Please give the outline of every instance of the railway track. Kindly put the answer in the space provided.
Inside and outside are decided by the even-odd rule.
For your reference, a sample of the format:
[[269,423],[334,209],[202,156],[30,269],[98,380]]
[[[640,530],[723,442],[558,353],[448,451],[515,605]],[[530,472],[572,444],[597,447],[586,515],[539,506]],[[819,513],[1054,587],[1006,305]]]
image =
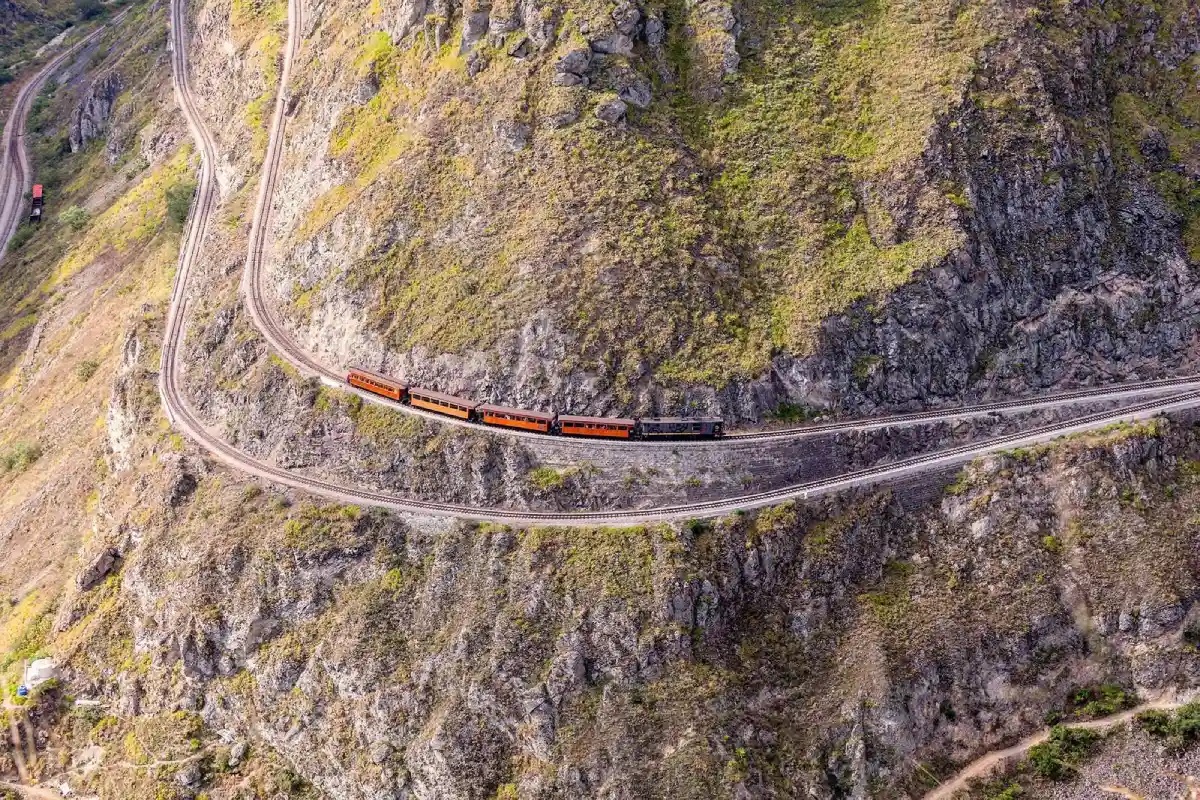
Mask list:
[[[286,126],[287,89],[303,22],[302,0],[289,0],[288,34],[280,80],[252,223],[241,289],[253,322],[273,350],[302,374],[318,378],[331,387],[356,394],[365,401],[387,406],[403,413],[424,417],[442,424],[477,429],[477,424],[412,407],[345,384],[346,368],[327,365],[298,345],[275,315],[263,290],[263,270],[274,192],[282,156]],[[604,446],[656,447],[673,449],[726,447],[769,440],[809,437],[841,430],[867,430],[1033,410],[1092,401],[1117,400],[1200,387],[1200,375],[1080,389],[1032,397],[862,419],[812,424],[786,428],[728,434],[720,440],[643,441],[606,439]],[[509,428],[489,427],[494,434],[541,440],[546,435]],[[596,442],[562,437],[559,442],[582,450],[595,449]]]
[[[604,441],[605,446],[679,449],[728,447],[764,441],[811,437],[844,430],[861,431],[1035,410],[1089,402],[1128,399],[1200,387],[1200,374],[1072,390],[1039,396],[860,419],[842,420],[769,430],[730,433],[717,440],[642,441],[613,439]],[[278,161],[264,168],[242,287],[253,322],[275,352],[304,375],[318,378],[328,386],[356,394],[360,399],[447,425],[478,429],[477,424],[412,407],[348,385],[344,379],[346,370],[325,365],[298,345],[276,318],[265,298],[262,286],[262,270],[270,210],[270,200],[277,176]],[[489,426],[489,432],[518,438],[544,439],[546,434]],[[584,450],[597,446],[592,441],[562,437],[555,441]],[[283,136],[273,136],[267,160],[280,157]]]
[[[229,467],[266,480],[345,503],[382,507],[401,513],[530,524],[578,525],[629,524],[719,515],[906,477],[929,469],[948,468],[1001,449],[1026,446],[1123,420],[1133,420],[1200,404],[1200,379],[1179,378],[1114,388],[1082,390],[1032,402],[1041,404],[1136,393],[1174,391],[1172,397],[1144,402],[1117,412],[1106,412],[868,468],[825,479],[726,499],[641,509],[563,512],[518,510],[418,500],[375,489],[350,486],[277,467],[242,452],[208,428],[190,406],[182,390],[183,366],[177,355],[184,342],[188,279],[215,201],[211,166],[215,161],[215,146],[192,100],[187,78],[183,0],[170,0],[172,57],[176,90],[189,127],[200,146],[203,162],[196,198],[187,227],[169,313],[160,374],[160,388],[170,421]],[[285,119],[286,91],[281,87],[276,106],[243,279],[252,314],[270,343],[304,369],[342,387],[339,375],[334,374],[292,345],[263,302],[258,278],[268,230],[270,198],[277,177]],[[286,82],[299,36],[301,0],[289,0],[289,28],[282,76]],[[891,423],[878,420],[865,423],[835,423],[803,429],[874,427]],[[961,410],[902,416],[903,420],[919,420],[965,413]],[[989,404],[989,409],[1030,407],[1029,400]]]
[[3,162],[0,166],[0,183],[4,187],[0,202],[0,256],[6,250],[25,214],[24,189],[31,185],[32,167],[23,141],[29,114],[34,100],[48,79],[81,50],[110,28],[119,24],[130,11],[126,9],[51,59],[20,88],[4,127],[0,147],[3,154]]

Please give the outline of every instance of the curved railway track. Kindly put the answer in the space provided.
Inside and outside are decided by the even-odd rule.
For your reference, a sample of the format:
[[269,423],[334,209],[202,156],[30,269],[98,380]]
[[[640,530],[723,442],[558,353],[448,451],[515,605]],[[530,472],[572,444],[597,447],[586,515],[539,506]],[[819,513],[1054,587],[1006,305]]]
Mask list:
[[[274,352],[306,376],[317,377],[329,386],[353,393],[365,400],[448,425],[477,429],[477,424],[413,407],[349,386],[344,379],[347,369],[326,365],[296,343],[267,302],[263,287],[263,270],[274,194],[285,140],[287,95],[291,70],[303,23],[302,0],[289,0],[288,34],[280,80],[250,233],[242,289],[253,322]],[[837,421],[770,430],[730,433],[718,440],[639,441],[614,439],[604,440],[604,446],[657,447],[675,449],[691,447],[726,447],[740,443],[814,436],[840,430],[864,430],[921,424],[948,419],[963,419],[1005,412],[1029,411],[1091,401],[1115,400],[1165,393],[1187,388],[1200,388],[1200,375],[1080,389],[1032,397],[862,419]],[[499,435],[542,440],[546,435],[516,429],[492,426],[487,429]],[[562,437],[556,441],[582,449],[595,448],[595,441]]]
[[[240,451],[207,427],[190,406],[181,390],[183,361],[176,357],[184,341],[188,278],[215,200],[211,165],[215,160],[215,146],[192,100],[188,81],[182,0],[171,0],[172,61],[176,90],[189,127],[200,146],[203,160],[195,203],[190,216],[169,312],[159,385],[170,420],[228,466],[260,478],[342,502],[382,507],[404,513],[533,524],[586,525],[619,523],[628,524],[717,515],[909,476],[933,468],[947,468],[1000,449],[1031,445],[1069,433],[1085,431],[1120,420],[1138,419],[1200,403],[1200,389],[1179,393],[1168,398],[1146,402],[1115,412],[1107,412],[860,470],[826,479],[726,499],[643,509],[565,512],[516,510],[417,500],[378,490],[349,486],[276,467]],[[271,193],[276,179],[281,148],[286,93],[282,88],[276,102],[267,161],[264,166],[245,276],[247,295],[261,303],[256,276],[264,251]],[[300,32],[300,0],[289,0],[289,28],[282,76],[286,80]],[[1196,384],[1195,379],[1182,378],[1122,388],[1122,392],[1166,391]],[[261,316],[268,339],[281,333],[268,313]],[[1098,397],[1108,389],[1068,393],[1075,396]],[[304,362],[310,371],[319,366],[305,355]],[[1002,407],[1017,407],[1029,401],[1011,401]],[[830,427],[857,427],[854,423],[832,423]],[[876,426],[888,423],[875,421],[866,424]],[[322,369],[316,373],[332,380]],[[254,316],[266,309],[260,304]]]
[[0,145],[3,155],[3,162],[0,166],[0,182],[3,186],[3,194],[0,198],[0,256],[2,256],[25,215],[24,189],[31,185],[32,168],[24,143],[25,129],[34,99],[50,77],[63,67],[68,61],[110,27],[119,24],[130,11],[126,9],[55,56],[33,75],[19,90],[5,124]]

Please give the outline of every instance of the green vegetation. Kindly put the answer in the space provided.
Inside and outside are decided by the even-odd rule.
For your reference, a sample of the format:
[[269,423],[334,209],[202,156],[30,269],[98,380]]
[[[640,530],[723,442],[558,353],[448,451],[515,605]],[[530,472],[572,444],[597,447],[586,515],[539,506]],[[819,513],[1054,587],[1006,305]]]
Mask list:
[[284,525],[283,542],[285,546],[308,551],[328,552],[347,546],[355,541],[359,523],[363,518],[363,511],[356,506],[322,505],[304,504],[291,515]]
[[77,205],[69,207],[60,213],[58,217],[59,222],[69,227],[74,231],[78,231],[86,227],[90,219],[90,213],[85,209]]
[[0,473],[21,473],[38,460],[43,454],[42,448],[37,443],[18,442],[1,451],[0,452]]
[[[1200,132],[1196,124],[1200,119],[1200,90],[1196,81],[1200,72],[1200,58],[1194,56],[1177,69],[1161,71],[1152,94],[1139,94],[1129,91],[1118,94],[1113,103],[1115,154],[1121,156],[1119,163],[1126,169],[1136,166],[1149,171],[1151,182],[1180,219],[1182,237],[1187,254],[1193,263],[1200,263],[1200,188],[1195,180],[1186,177],[1186,164],[1192,163],[1200,143]],[[1150,160],[1143,151],[1142,143],[1157,140],[1166,144],[1166,160]],[[1143,90],[1146,82],[1142,79],[1138,88]]]
[[412,442],[420,437],[430,433],[430,426],[420,417],[400,412],[375,403],[363,403],[357,403],[357,409],[351,407],[351,415],[355,423],[357,435],[376,445],[383,446],[392,446],[405,442]]
[[639,600],[639,608],[653,593],[654,538],[666,529],[631,528],[566,529],[534,528],[520,533],[523,548],[532,553],[543,552],[556,554],[555,560],[559,565],[555,574],[555,584],[558,591],[575,597],[577,601],[593,602],[605,597],[627,601]]
[[1169,749],[1178,752],[1189,747],[1200,739],[1200,701],[1194,701],[1182,706],[1173,712],[1165,710],[1149,710],[1139,713],[1136,718],[1139,725],[1153,737],[1163,740]]
[[564,486],[572,470],[561,470],[546,466],[533,468],[527,475],[528,482],[540,492],[549,492],[560,488]]
[[1135,693],[1127,691],[1118,685],[1104,684],[1099,686],[1081,688],[1074,691],[1070,699],[1070,705],[1075,716],[1081,718],[1096,718],[1108,716],[1137,705],[1138,699]]
[[821,410],[804,405],[798,405],[784,402],[775,408],[770,414],[770,418],[783,423],[796,424],[807,422],[821,415]]
[[168,216],[171,221],[177,225],[182,226],[186,221],[190,209],[192,197],[196,189],[196,182],[189,180],[184,180],[176,183],[167,188],[165,194]]
[[88,359],[81,362],[76,366],[75,375],[80,382],[87,382],[97,371],[99,367],[99,361]]
[[1101,738],[1101,734],[1091,730],[1056,725],[1052,729],[1048,740],[1031,748],[1028,755],[1027,762],[1032,771],[1040,777],[1052,780],[1062,780],[1071,777],[1079,767],[1093,752],[1096,744]]
[[883,578],[874,591],[861,595],[859,599],[867,608],[880,626],[887,630],[902,631],[907,617],[912,608],[911,590],[909,584],[910,578],[915,571],[914,564],[902,561],[892,561],[885,565]]
[[[956,102],[980,51],[1003,23],[980,0],[878,3],[862,0],[804,6],[761,0],[745,10],[748,47],[736,75],[719,75],[725,32],[703,27],[687,38],[672,24],[667,56],[679,79],[665,79],[637,58],[619,68],[643,71],[656,96],[651,109],[631,111],[632,134],[616,133],[586,113],[597,93],[544,85],[547,77],[512,59],[498,58],[469,82],[456,42],[439,50],[422,37],[394,41],[384,30],[347,38],[311,68],[310,80],[322,81],[337,73],[371,77],[372,96],[345,109],[331,132],[326,153],[348,177],[313,202],[295,238],[310,239],[369,191],[373,202],[353,206],[377,227],[408,230],[388,251],[345,266],[347,285],[373,300],[367,311],[368,322],[397,349],[425,346],[438,353],[484,350],[552,299],[558,322],[579,343],[561,369],[594,369],[606,377],[619,401],[632,402],[632,383],[648,371],[666,383],[720,382],[761,374],[778,351],[809,353],[821,319],[906,283],[917,269],[936,263],[958,243],[958,234],[939,221],[959,213],[941,186],[914,201],[928,212],[901,232],[880,200],[906,166],[920,158],[936,119]],[[578,105],[580,122],[558,131],[537,127],[538,168],[511,170],[503,182],[479,180],[488,165],[435,131],[490,129],[495,120],[527,125],[557,109]],[[444,236],[469,210],[486,210],[488,227],[466,241]],[[806,419],[807,410],[780,408],[777,419]],[[321,303],[320,293],[293,301]],[[689,14],[681,2],[668,13]]]
[[1024,791],[1018,782],[1005,782],[1002,786],[989,789],[986,795],[987,800],[1016,800],[1024,796]]
[[28,223],[22,223],[17,229],[9,243],[9,249],[14,250],[19,250],[33,237],[36,231],[36,227]]

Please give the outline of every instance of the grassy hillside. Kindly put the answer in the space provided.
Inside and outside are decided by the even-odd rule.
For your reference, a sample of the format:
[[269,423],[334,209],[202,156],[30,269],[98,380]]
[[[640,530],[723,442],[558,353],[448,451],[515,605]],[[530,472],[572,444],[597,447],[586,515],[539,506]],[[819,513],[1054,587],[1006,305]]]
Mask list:
[[[953,226],[954,187],[910,186],[910,220],[892,219],[897,202],[886,194],[914,168],[938,117],[959,101],[978,54],[991,38],[1011,29],[1011,13],[988,2],[854,1],[818,4],[752,3],[742,9],[742,62],[736,74],[714,79],[704,37],[688,38],[683,29],[684,6],[648,6],[645,13],[667,21],[667,39],[661,47],[639,42],[630,57],[610,56],[596,71],[591,89],[551,85],[557,58],[585,40],[577,30],[584,9],[569,5],[546,8],[559,44],[522,60],[481,42],[489,65],[473,77],[459,49],[460,27],[437,50],[420,31],[402,40],[328,19],[310,48],[321,55],[303,66],[299,80],[307,91],[354,76],[379,87],[367,103],[346,107],[334,120],[324,155],[336,185],[315,199],[293,238],[303,242],[344,213],[368,216],[372,229],[404,232],[323,285],[342,292],[336,279],[368,299],[371,322],[398,351],[420,345],[438,351],[486,350],[545,305],[579,344],[564,368],[600,369],[626,384],[652,371],[658,380],[719,384],[760,374],[775,351],[810,352],[818,322],[860,298],[882,294],[946,255],[962,236]],[[626,127],[613,128],[592,115],[614,86],[632,81],[647,86],[654,98],[647,109],[630,108]],[[514,155],[498,154],[497,127],[525,126],[528,142]],[[370,28],[388,17],[374,8],[352,12]],[[558,129],[545,121],[564,112],[579,121]],[[301,314],[321,295],[295,297]]]

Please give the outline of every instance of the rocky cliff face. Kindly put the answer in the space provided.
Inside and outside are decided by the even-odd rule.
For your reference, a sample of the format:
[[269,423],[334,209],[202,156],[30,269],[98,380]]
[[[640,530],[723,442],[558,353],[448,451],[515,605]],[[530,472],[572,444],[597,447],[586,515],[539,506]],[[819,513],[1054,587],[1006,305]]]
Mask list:
[[1198,24],[1188,4],[1137,5],[849,4],[809,12],[772,4],[621,5],[389,7],[369,12],[322,5],[307,11],[307,31],[299,66],[274,232],[281,244],[270,269],[276,301],[303,343],[337,363],[365,362],[419,382],[494,400],[595,412],[715,411],[755,420],[784,403],[871,410],[1176,371],[1191,365],[1195,320],[1194,75]]
[[70,144],[71,152],[77,152],[90,142],[100,137],[105,131],[116,100],[124,85],[120,73],[112,72],[101,77],[89,86],[82,99],[72,115],[68,136]]
[[[103,490],[98,535],[86,548],[86,575],[59,610],[55,628],[76,645],[66,676],[78,691],[107,698],[122,724],[183,711],[197,716],[204,755],[245,739],[278,751],[302,777],[329,797],[917,797],[930,777],[1040,725],[1049,712],[1078,713],[1069,699],[1076,688],[1111,683],[1142,693],[1197,684],[1187,643],[1195,616],[1198,568],[1194,525],[1200,440],[1190,425],[1156,422],[980,462],[951,482],[732,517],[710,524],[615,530],[512,529],[399,518],[261,491],[140,438],[141,462],[164,465],[137,489]],[[227,786],[227,774],[208,765],[189,791]],[[118,552],[107,583],[95,584],[95,560]],[[129,485],[119,472],[109,486]]]
[[[54,218],[5,259],[0,355],[8,372],[0,402],[0,565],[2,670],[48,651],[62,674],[28,702],[41,780],[102,798],[296,797],[371,798],[915,797],[966,761],[1060,717],[1086,717],[1075,690],[1107,683],[1128,695],[1196,686],[1200,434],[1189,418],[1124,428],[974,464],[961,475],[706,522],[614,530],[521,529],[383,514],[274,490],[212,466],[165,423],[156,390],[163,317],[181,224],[167,210],[195,164],[166,79],[163,8],[147,6],[129,33],[81,57],[36,115],[36,159],[91,219],[77,232]],[[473,4],[308,5],[269,268],[289,323],[317,351],[479,396],[587,410],[711,408],[753,418],[784,400],[860,410],[1178,367],[1192,357],[1195,10],[1187,6],[952,4]],[[193,83],[219,137],[218,205],[191,292],[187,379],[200,413],[241,448],[284,465],[428,496],[520,506],[633,505],[758,487],[985,433],[986,425],[879,434],[783,451],[577,463],[552,448],[457,433],[374,410],[294,376],[263,347],[236,300],[247,222],[277,73],[283,5],[211,2],[192,12]],[[93,107],[103,74],[123,76],[104,137],[116,160],[68,150],[71,111]],[[1191,770],[1196,754],[1155,753],[1171,770]],[[0,744],[0,773],[15,776],[15,753]]]

